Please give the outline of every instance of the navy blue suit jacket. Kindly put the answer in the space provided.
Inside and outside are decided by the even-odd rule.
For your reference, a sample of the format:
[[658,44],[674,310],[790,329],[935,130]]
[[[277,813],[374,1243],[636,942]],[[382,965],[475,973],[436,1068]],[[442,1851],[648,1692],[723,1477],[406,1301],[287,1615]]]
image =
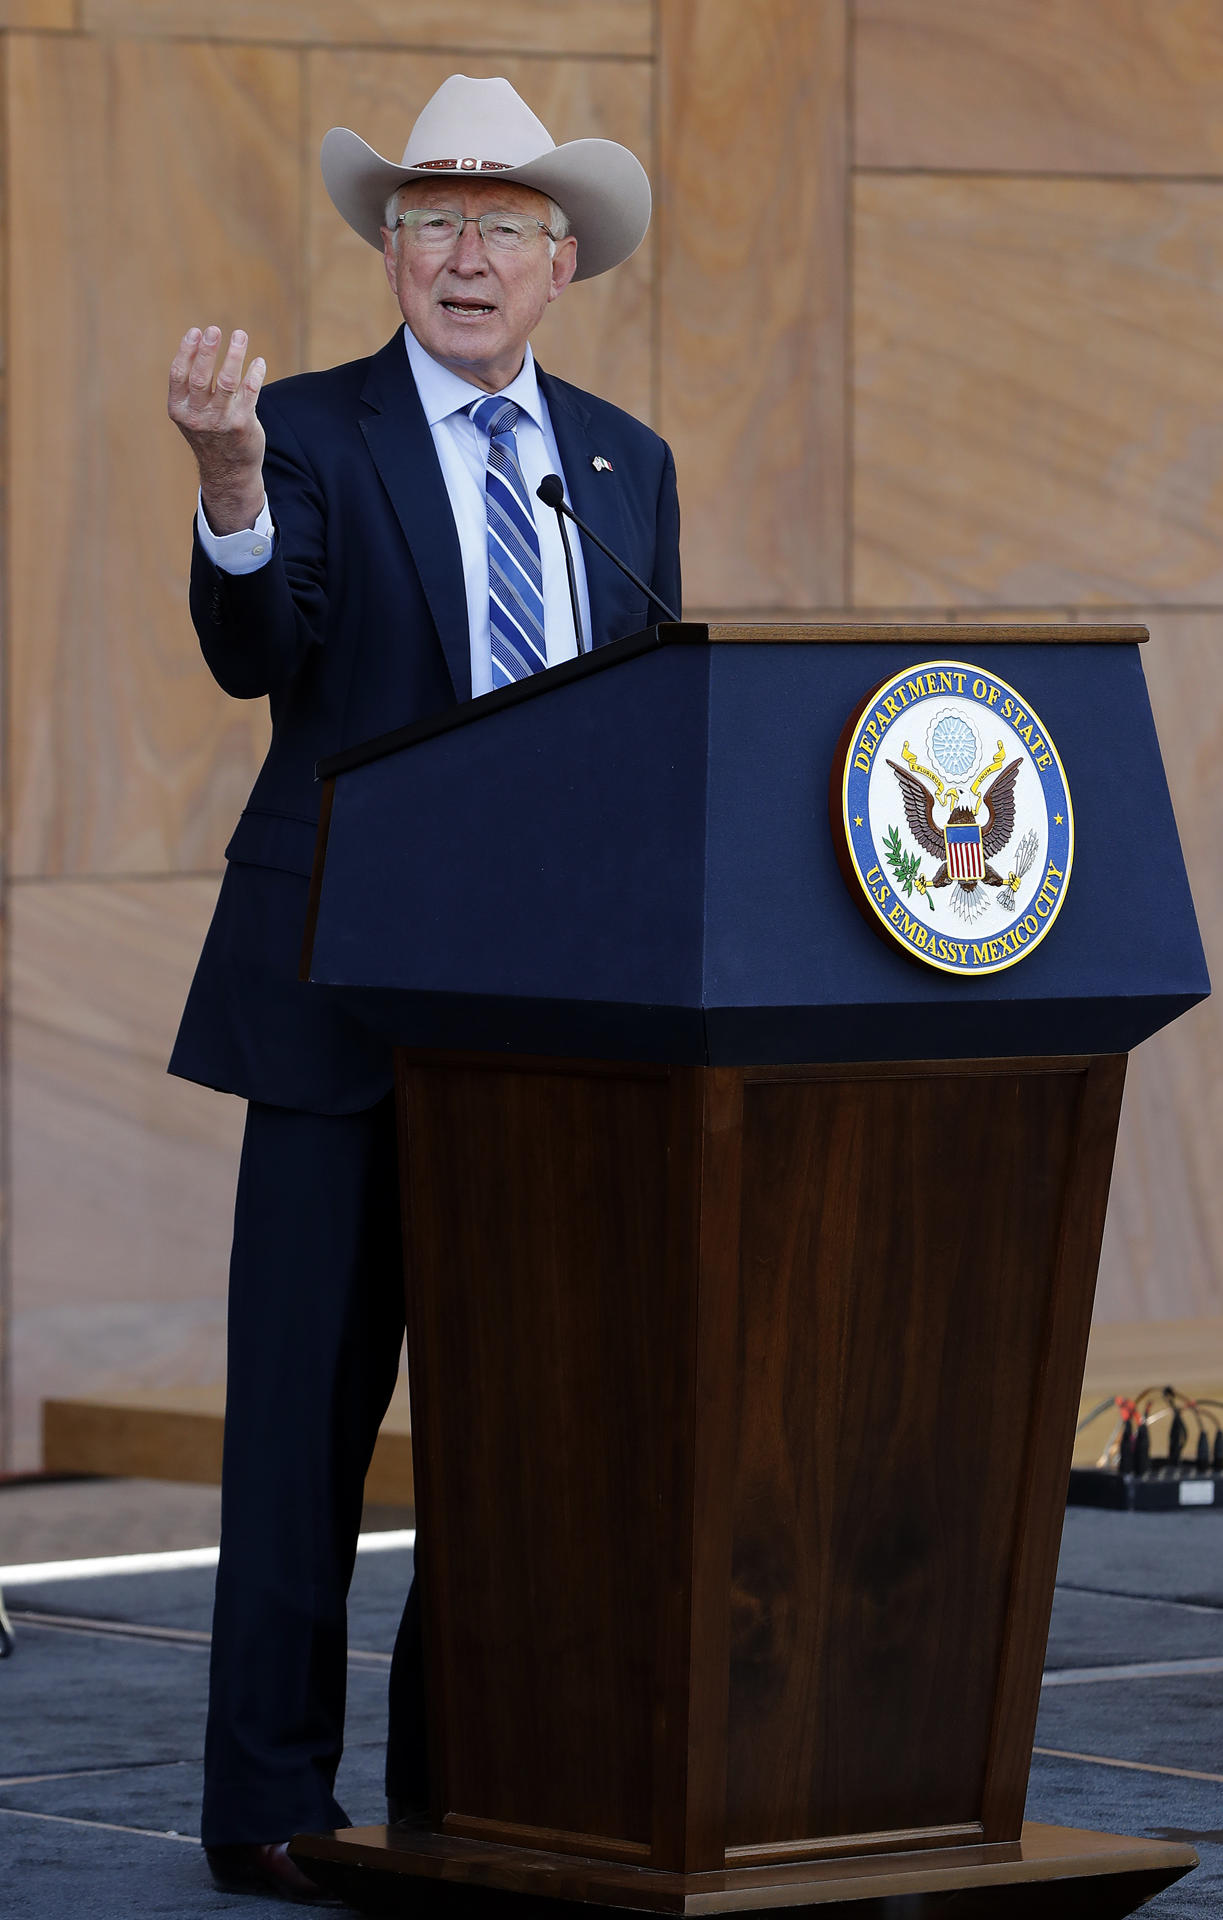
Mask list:
[[[264,476],[277,533],[273,559],[253,575],[230,576],[213,567],[196,539],[191,572],[191,611],[206,661],[220,685],[236,697],[269,697],[273,731],[269,751],[226,852],[226,874],[169,1065],[173,1073],[259,1101],[323,1113],[353,1112],[376,1102],[391,1084],[386,1047],[335,1003],[297,980],[320,796],[313,770],[318,759],[471,697],[469,637],[459,543],[433,442],[399,331],[386,347],[369,359],[276,382],[262,392],[258,410],[268,437]],[[541,371],[540,377],[574,508],[668,604],[680,606],[679,521],[673,461],[665,443],[630,415]],[[595,646],[644,628],[653,618],[646,598],[588,541],[584,547]],[[611,462],[611,471],[594,469],[596,454]]]

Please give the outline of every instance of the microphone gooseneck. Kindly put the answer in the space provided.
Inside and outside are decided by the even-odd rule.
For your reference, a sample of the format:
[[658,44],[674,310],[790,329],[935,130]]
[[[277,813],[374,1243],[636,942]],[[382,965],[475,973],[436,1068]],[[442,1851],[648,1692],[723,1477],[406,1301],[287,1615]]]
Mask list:
[[581,655],[590,649],[584,644],[572,553],[564,521],[563,483],[558,475],[550,474],[544,477],[537,490],[537,497],[556,511],[558,529],[563,547],[577,653]]
[[563,482],[557,474],[550,474],[545,476],[536,490],[537,497],[557,512],[559,519],[562,515],[573,521],[581,533],[593,542],[648,599],[661,609],[669,621],[679,623],[679,616],[642,580],[626,564],[590,527],[575,514],[564,498]]

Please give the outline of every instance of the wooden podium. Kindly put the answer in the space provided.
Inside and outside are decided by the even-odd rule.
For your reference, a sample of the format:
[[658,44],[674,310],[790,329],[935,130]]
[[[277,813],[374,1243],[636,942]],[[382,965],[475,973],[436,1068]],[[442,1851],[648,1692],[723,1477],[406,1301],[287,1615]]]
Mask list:
[[[568,1902],[681,1914],[809,1905],[848,1915],[1123,1916],[1195,1864],[1190,1848],[1023,1824],[1023,1806],[1127,1049],[1209,991],[1132,629],[719,629],[661,628],[328,764],[309,977],[347,998],[397,1044],[414,1447],[430,1689],[432,1804],[428,1825],[298,1837],[293,1856],[360,1908],[408,1914],[462,1902],[560,1913]],[[855,701],[887,673],[942,651],[989,663],[1024,688],[1057,739],[1075,800],[1079,852],[1061,921],[1024,967],[969,982],[918,968],[867,929],[836,870],[825,810],[832,747]],[[1158,851],[1160,888],[1117,896],[1116,848]]]

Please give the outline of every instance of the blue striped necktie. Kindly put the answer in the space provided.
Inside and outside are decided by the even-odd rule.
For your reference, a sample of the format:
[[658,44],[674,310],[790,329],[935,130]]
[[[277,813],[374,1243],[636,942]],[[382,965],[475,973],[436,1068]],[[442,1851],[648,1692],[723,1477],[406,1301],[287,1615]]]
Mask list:
[[519,410],[514,402],[492,395],[469,406],[471,420],[491,438],[485,478],[489,575],[489,607],[493,689],[522,679],[547,666],[540,550],[530,499],[519,462],[515,431]]

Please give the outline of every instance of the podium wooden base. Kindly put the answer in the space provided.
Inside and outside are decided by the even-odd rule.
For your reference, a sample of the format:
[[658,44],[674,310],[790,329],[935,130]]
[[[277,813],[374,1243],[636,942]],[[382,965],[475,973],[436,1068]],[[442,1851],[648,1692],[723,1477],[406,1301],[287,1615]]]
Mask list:
[[1029,1920],[1120,1920],[1193,1868],[1198,1857],[1188,1846],[1026,1823],[1019,1843],[824,1860],[684,1875],[398,1827],[360,1828],[294,1839],[291,1856],[325,1887],[365,1914],[501,1919],[527,1911],[560,1920],[579,1910],[618,1909],[681,1916],[817,1907],[826,1920]]
[[814,1907],[863,1919],[1115,1920],[1194,1865],[1190,1849],[1022,1824],[1124,1060],[1071,1058],[711,1067],[400,1052],[396,1073],[403,1162],[408,1325],[430,1718],[431,1825],[300,1839],[295,1857],[360,1909],[483,1920],[621,1909],[678,1916]]

